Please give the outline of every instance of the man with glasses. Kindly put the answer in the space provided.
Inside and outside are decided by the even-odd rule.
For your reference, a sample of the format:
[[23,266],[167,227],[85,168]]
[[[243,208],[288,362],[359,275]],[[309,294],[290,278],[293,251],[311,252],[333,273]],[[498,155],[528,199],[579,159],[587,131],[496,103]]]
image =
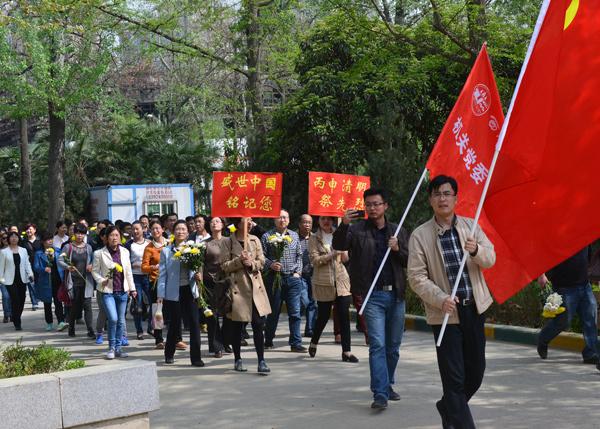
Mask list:
[[[289,326],[289,344],[292,352],[304,353],[308,350],[302,345],[301,326],[301,299],[303,286],[301,277],[303,265],[302,260],[302,251],[297,233],[287,228],[290,222],[289,213],[285,210],[281,210],[279,217],[274,220],[275,227],[263,235],[261,241],[265,258],[265,269],[267,273],[267,290],[272,311],[267,317],[265,336],[265,349],[273,348],[273,341],[277,328],[282,299],[286,302]],[[273,246],[268,241],[268,237],[276,233],[291,236],[291,240],[284,250],[281,259],[277,260]],[[281,272],[281,287],[274,288],[275,272]]]
[[369,334],[369,360],[371,384],[374,400],[371,407],[379,410],[387,408],[388,400],[399,401],[401,396],[392,389],[404,327],[405,302],[404,295],[406,284],[405,268],[408,256],[408,232],[402,228],[397,238],[393,236],[398,225],[386,221],[385,213],[388,207],[386,190],[371,188],[365,191],[363,195],[368,219],[361,219],[363,213],[352,209],[346,211],[341,224],[333,235],[333,249],[350,252],[349,271],[352,293],[365,297],[389,246],[390,254],[383,267],[364,312]]
[[[451,315],[440,347],[436,348],[438,365],[443,387],[443,396],[436,404],[444,428],[476,428],[467,402],[481,386],[485,368],[485,312],[493,301],[481,270],[493,266],[496,258],[493,245],[478,226],[472,238],[470,233],[474,219],[457,216],[454,211],[457,201],[458,184],[454,178],[441,175],[432,179],[428,187],[429,201],[434,213],[434,217],[414,230],[409,242],[408,278],[410,287],[423,299],[428,324],[432,326],[434,337],[437,342],[445,314]],[[468,253],[465,269],[460,279],[456,296],[452,300],[451,291],[457,277],[464,251]]]

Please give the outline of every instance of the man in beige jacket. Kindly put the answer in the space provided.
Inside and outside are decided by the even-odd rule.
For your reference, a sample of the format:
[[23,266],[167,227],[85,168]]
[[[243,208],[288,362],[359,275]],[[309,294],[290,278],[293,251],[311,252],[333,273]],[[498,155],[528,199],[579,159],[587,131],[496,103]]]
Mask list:
[[[443,397],[436,404],[444,428],[476,428],[467,403],[481,385],[485,368],[485,348],[484,313],[491,304],[492,299],[481,270],[493,266],[495,259],[494,247],[478,226],[473,237],[469,237],[473,220],[455,215],[454,211],[457,200],[458,185],[454,178],[447,176],[436,176],[428,186],[429,201],[434,211],[433,218],[416,229],[411,236],[409,242],[408,274],[409,286],[423,299],[428,324],[432,326],[434,336],[437,341],[445,313],[451,315],[441,346],[436,349],[439,369],[443,387]],[[450,296],[465,249],[469,256],[454,299]]]

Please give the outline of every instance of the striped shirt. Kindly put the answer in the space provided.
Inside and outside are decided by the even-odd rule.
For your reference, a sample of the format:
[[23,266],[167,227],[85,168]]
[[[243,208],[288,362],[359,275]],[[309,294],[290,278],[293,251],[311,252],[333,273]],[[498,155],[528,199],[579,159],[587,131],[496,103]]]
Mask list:
[[[299,237],[297,233],[288,229],[282,234],[292,236],[292,242],[284,248],[282,257],[279,261],[282,265],[281,273],[289,275],[295,273],[302,274],[303,263],[302,259],[303,259],[302,249],[299,242]],[[262,236],[261,241],[265,258],[265,269],[269,269],[273,262],[276,262],[273,246],[268,243],[268,237],[276,233],[277,229],[271,229]]]
[[[438,236],[442,250],[442,254],[448,279],[451,287],[453,287],[457,277],[463,255],[463,251],[457,229],[455,228],[456,217],[451,228],[446,230]],[[472,288],[467,268],[465,266],[456,294],[461,299],[471,299],[473,295]]]

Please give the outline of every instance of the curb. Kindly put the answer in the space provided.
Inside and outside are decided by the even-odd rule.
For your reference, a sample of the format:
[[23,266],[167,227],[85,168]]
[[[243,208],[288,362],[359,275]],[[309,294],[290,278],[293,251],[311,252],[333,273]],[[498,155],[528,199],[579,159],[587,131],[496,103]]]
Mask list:
[[[537,338],[539,333],[539,329],[515,326],[491,324],[485,323],[485,330],[486,338],[490,340],[502,341],[527,345],[537,346]],[[562,332],[550,343],[550,347],[554,348],[579,352],[583,349],[585,344],[582,334],[567,332]],[[407,314],[405,317],[405,328],[420,331],[431,332],[431,327],[427,325],[425,316],[420,316]]]

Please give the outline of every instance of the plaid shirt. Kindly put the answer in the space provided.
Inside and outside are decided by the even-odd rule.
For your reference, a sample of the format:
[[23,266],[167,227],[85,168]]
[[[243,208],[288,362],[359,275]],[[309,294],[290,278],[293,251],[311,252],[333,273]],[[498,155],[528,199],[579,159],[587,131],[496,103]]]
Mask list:
[[308,242],[309,238],[312,233],[308,233],[310,234],[306,237],[299,237],[299,241],[302,252],[302,261],[303,265],[302,270],[302,274],[304,278],[309,278],[312,276],[313,268],[310,262],[308,247]]
[[[438,236],[442,250],[442,254],[445,265],[446,271],[451,287],[453,287],[458,273],[463,255],[463,250],[460,241],[458,233],[454,224],[457,221],[455,217],[452,228],[448,229]],[[473,295],[472,288],[467,268],[465,267],[456,294],[461,299],[471,299]]]
[[[283,235],[288,235],[292,237],[292,241],[289,245],[285,247],[281,260],[279,261],[282,265],[281,273],[289,275],[295,273],[302,274],[303,262],[303,255],[301,246],[299,241],[299,237],[297,233],[288,229],[287,228]],[[273,248],[268,242],[268,237],[278,231],[275,228],[267,232],[262,236],[261,241],[265,258],[265,268],[267,271],[275,260]]]

